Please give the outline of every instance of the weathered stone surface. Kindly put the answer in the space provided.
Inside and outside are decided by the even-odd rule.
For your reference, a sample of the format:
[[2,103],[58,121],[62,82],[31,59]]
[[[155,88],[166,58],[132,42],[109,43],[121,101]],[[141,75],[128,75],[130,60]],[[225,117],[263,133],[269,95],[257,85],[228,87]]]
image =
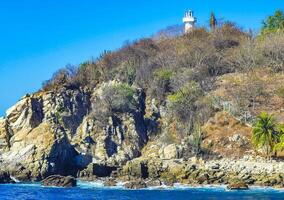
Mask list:
[[179,153],[178,148],[176,144],[171,144],[167,146],[163,148],[163,149],[160,153],[160,157],[164,159],[175,159],[179,158]]
[[140,180],[136,180],[138,181],[131,181],[124,184],[124,188],[125,187],[129,189],[139,189],[146,188],[147,186],[145,182]]
[[116,180],[112,179],[108,179],[104,182],[104,186],[113,187],[111,186],[116,186],[117,184]]
[[75,187],[77,184],[77,182],[75,178],[70,176],[63,176],[57,175],[53,175],[48,177],[42,181],[42,185],[47,186],[66,187]]
[[144,178],[142,179],[148,178],[149,175],[147,163],[147,160],[142,160],[144,159],[136,158],[138,159],[134,159],[126,163],[127,164],[123,166],[121,173],[121,175],[128,175],[139,178]]
[[241,182],[230,183],[227,187],[228,189],[233,190],[248,190],[249,189],[248,185],[244,182],[241,181]]
[[162,182],[158,179],[154,180],[152,180],[146,181],[146,186],[149,187],[155,187],[163,185],[162,184]]
[[[85,169],[92,162],[104,164],[95,166],[90,175],[103,176],[109,176],[113,170],[112,166],[120,166],[124,164],[128,161],[141,155],[141,149],[147,141],[147,128],[144,121],[144,114],[145,106],[143,92],[137,89],[134,99],[137,101],[138,108],[129,112],[122,112],[111,115],[106,123],[102,125],[98,121],[99,116],[95,116],[92,112],[93,107],[91,99],[101,98],[100,87],[96,88],[93,93],[83,89],[70,89],[63,87],[56,91],[40,92],[23,97],[19,102],[8,110],[5,118],[0,118],[0,153],[2,161],[2,165],[22,180],[40,180],[52,174],[70,175],[76,175],[77,171]],[[24,169],[16,173],[19,165]]]

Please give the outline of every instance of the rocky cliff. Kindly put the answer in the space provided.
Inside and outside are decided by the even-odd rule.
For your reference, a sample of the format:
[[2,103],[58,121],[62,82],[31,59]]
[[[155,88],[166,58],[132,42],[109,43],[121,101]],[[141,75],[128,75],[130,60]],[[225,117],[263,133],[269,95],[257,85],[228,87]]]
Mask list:
[[203,125],[203,130],[206,134],[203,139],[203,156],[196,158],[195,145],[193,135],[187,137],[177,134],[182,127],[171,118],[165,106],[146,96],[142,90],[134,86],[128,87],[115,80],[98,85],[93,90],[63,87],[59,90],[49,91],[42,91],[29,95],[24,96],[17,104],[7,110],[5,118],[0,119],[0,163],[3,182],[42,180],[51,175],[72,175],[83,179],[92,180],[102,177],[111,177],[118,180],[106,178],[106,184],[115,185],[117,180],[128,181],[128,188],[138,188],[163,184],[171,185],[177,182],[188,184],[226,184],[234,180],[241,180],[248,184],[252,184],[283,187],[283,163],[274,161],[272,164],[260,158],[255,159],[249,139],[251,128],[245,124],[239,121],[226,112],[218,111]]
[[[101,116],[94,112],[94,99],[101,98],[102,88],[95,88],[93,92],[81,89],[69,89],[64,87],[58,91],[40,92],[30,95],[26,95],[15,105],[8,110],[5,117],[0,120],[0,143],[1,167],[7,171],[16,178],[24,180],[40,180],[52,174],[68,174],[75,175],[81,170],[85,168],[91,163],[98,163],[105,166],[117,167],[136,157],[140,156],[142,148],[147,141],[147,127],[144,119],[145,101],[142,91],[135,89],[135,97],[137,108],[131,111],[124,111],[113,113],[107,117],[104,123],[98,123]],[[114,85],[118,83],[108,83]]]

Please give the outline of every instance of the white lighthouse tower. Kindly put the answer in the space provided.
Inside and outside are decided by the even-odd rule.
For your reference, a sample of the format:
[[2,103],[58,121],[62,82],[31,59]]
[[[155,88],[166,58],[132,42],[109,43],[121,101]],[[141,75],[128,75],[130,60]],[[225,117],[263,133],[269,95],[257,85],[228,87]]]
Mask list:
[[190,10],[186,12],[184,18],[183,17],[184,28],[184,32],[187,33],[191,31],[195,27],[196,19],[193,15],[193,11]]

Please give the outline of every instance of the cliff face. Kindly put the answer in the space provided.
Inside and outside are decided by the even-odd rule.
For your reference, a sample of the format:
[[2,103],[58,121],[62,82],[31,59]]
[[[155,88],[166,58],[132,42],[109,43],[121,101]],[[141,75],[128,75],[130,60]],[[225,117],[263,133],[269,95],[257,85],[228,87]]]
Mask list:
[[0,120],[0,145],[1,167],[17,178],[25,180],[34,179],[41,179],[46,177],[51,174],[71,174],[75,175],[80,170],[86,167],[89,163],[94,162],[112,166],[118,166],[133,158],[138,157],[142,148],[147,141],[147,129],[144,120],[144,100],[143,93],[137,90],[136,97],[138,108],[131,112],[120,112],[109,116],[107,121],[103,124],[97,123],[99,116],[94,115],[92,102],[95,97],[100,98],[99,87],[92,92],[80,89],[70,89],[64,88],[59,91],[53,92],[41,92],[25,96],[15,105],[8,110],[5,118]]

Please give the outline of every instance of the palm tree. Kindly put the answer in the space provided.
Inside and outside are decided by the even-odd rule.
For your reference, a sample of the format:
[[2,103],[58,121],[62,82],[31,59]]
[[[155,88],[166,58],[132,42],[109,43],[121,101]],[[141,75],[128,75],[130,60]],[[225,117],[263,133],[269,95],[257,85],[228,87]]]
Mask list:
[[266,112],[262,112],[257,118],[257,119],[253,126],[253,131],[252,142],[254,146],[258,149],[264,149],[267,157],[271,155],[270,154],[274,148],[274,145],[278,142],[279,138],[279,135],[277,131],[277,125],[275,119],[272,115],[267,114]]

